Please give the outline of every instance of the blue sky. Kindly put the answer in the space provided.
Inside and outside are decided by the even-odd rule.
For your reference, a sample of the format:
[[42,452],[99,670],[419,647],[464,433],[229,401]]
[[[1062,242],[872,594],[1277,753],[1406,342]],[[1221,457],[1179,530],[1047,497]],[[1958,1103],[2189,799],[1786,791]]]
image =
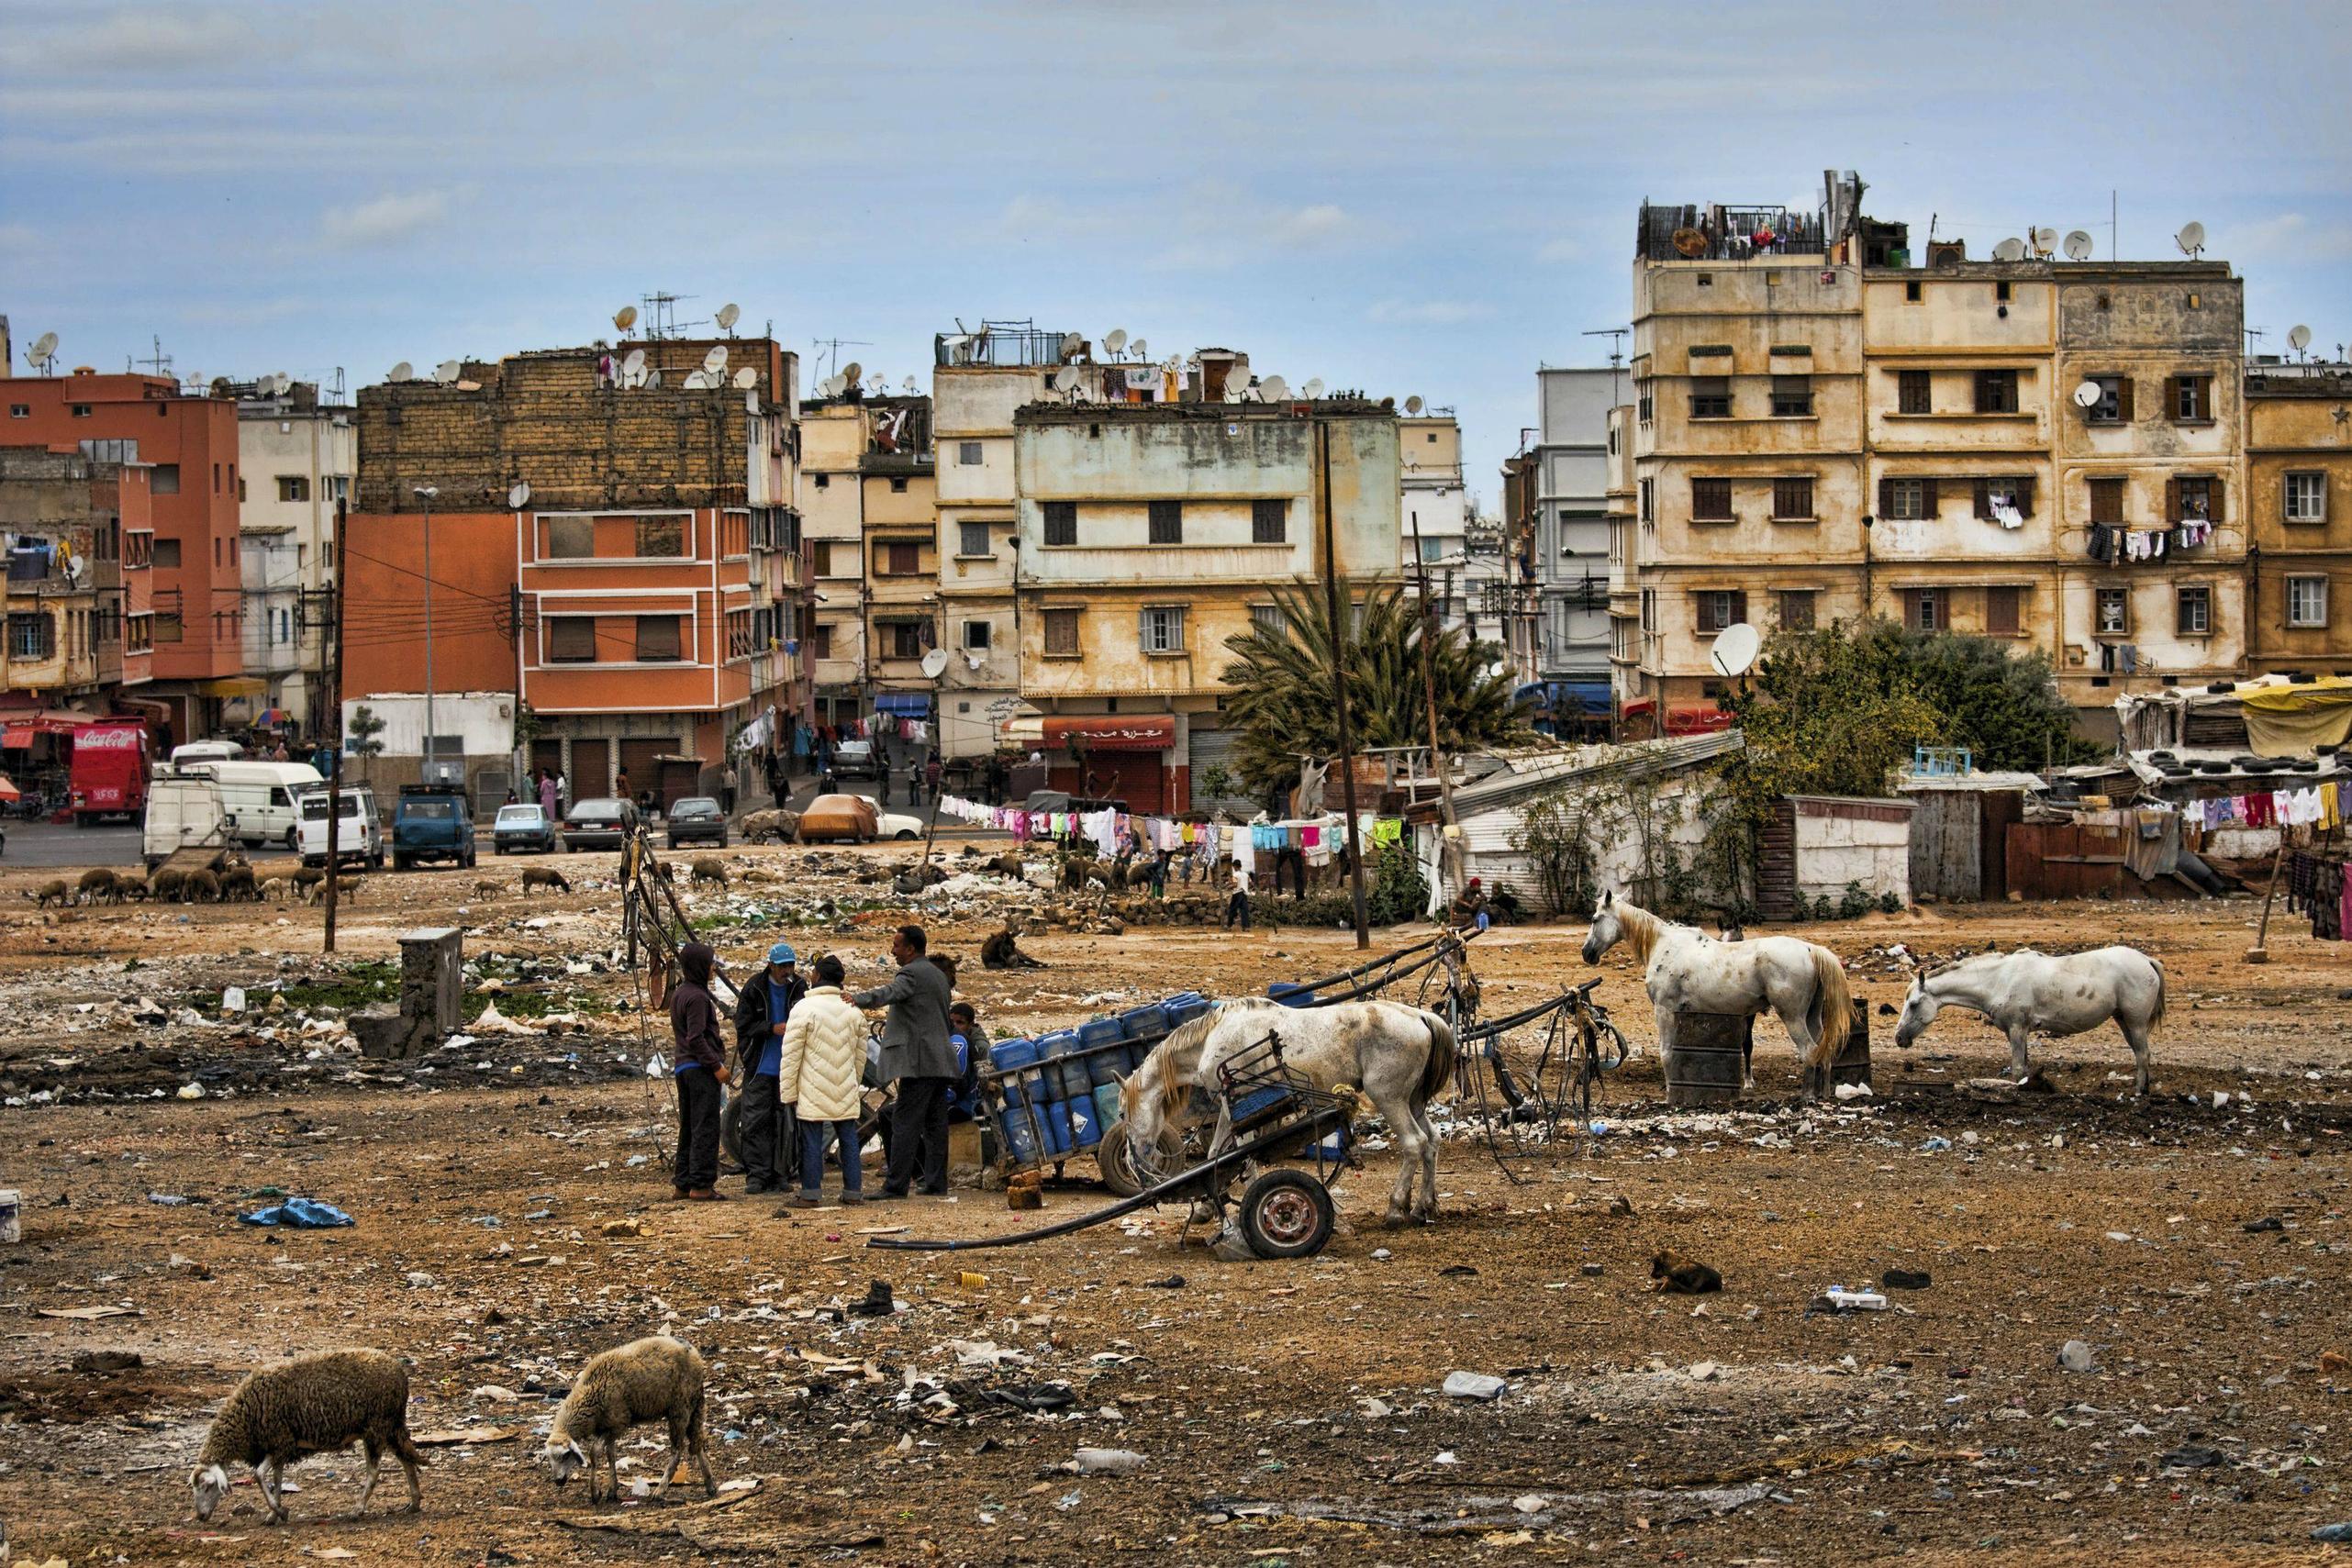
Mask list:
[[658,288],[686,295],[697,317],[730,299],[806,356],[813,338],[865,339],[850,352],[892,379],[928,374],[931,335],[962,318],[1020,317],[1094,337],[1120,325],[1165,353],[1211,342],[1247,349],[1257,370],[1458,407],[1476,489],[1492,506],[1497,465],[1533,418],[1535,364],[1600,362],[1607,342],[1579,334],[1624,322],[1634,212],[1641,200],[1817,202],[1823,168],[1861,170],[1870,212],[1990,244],[2035,223],[2106,234],[2110,187],[2120,190],[2122,254],[2162,259],[2191,217],[2247,279],[2248,318],[2275,348],[2299,321],[2325,347],[2352,339],[2352,4],[2072,3],[1497,6],[1262,4],[859,5],[291,3],[131,6],[8,0],[0,10],[0,300],[19,344],[55,329],[63,362],[117,369],[158,334],[182,373],[382,377],[389,365],[590,340],[617,306]]

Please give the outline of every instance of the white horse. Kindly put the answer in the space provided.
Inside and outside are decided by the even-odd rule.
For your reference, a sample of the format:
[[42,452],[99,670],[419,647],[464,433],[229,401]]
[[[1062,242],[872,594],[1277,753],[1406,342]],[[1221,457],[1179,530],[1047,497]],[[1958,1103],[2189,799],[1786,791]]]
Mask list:
[[[1622,940],[1644,966],[1646,989],[1654,1005],[1662,1062],[1672,1078],[1675,1015],[1683,1012],[1751,1016],[1769,1008],[1778,1015],[1805,1066],[1820,1068],[1834,1062],[1852,1030],[1852,1000],[1847,978],[1836,955],[1821,945],[1785,936],[1726,942],[1671,922],[1604,891],[1596,907],[1581,956],[1592,965]],[[1745,1086],[1753,1087],[1752,1066],[1744,1069]]]
[[1944,1006],[1956,1006],[1982,1014],[2008,1036],[2012,1073],[2021,1082],[2028,1075],[2028,1038],[2036,1031],[2052,1038],[2080,1034],[2113,1018],[2130,1046],[2136,1063],[2135,1095],[2149,1094],[2151,1037],[2166,1012],[2166,980],[2160,963],[2135,949],[2121,945],[2056,958],[2029,950],[1978,955],[1913,980],[1896,1032],[1896,1045],[1908,1048],[1929,1026]]
[[[1316,1008],[1293,1008],[1267,1000],[1246,998],[1229,1001],[1171,1031],[1121,1083],[1122,1118],[1130,1149],[1148,1169],[1149,1154],[1176,1141],[1184,1128],[1219,1118],[1221,1106],[1213,1095],[1220,1062],[1261,1042],[1270,1030],[1279,1036],[1284,1064],[1320,1090],[1356,1087],[1386,1119],[1399,1142],[1400,1168],[1387,1212],[1388,1223],[1434,1218],[1437,1200],[1436,1132],[1425,1107],[1451,1076],[1459,1051],[1453,1030],[1442,1018],[1419,1008],[1383,1001],[1349,1002]],[[1417,1175],[1424,1190],[1414,1196]]]

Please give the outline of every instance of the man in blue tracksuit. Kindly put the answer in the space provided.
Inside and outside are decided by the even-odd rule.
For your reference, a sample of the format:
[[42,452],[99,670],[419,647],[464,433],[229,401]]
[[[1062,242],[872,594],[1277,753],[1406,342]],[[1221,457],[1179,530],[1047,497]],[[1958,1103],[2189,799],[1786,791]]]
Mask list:
[[797,974],[797,955],[789,943],[778,942],[769,951],[764,972],[741,986],[734,1021],[744,1083],[741,1136],[749,1194],[783,1191],[797,1177],[799,1139],[792,1108],[779,1104],[778,1081],[782,1038],[791,1009],[807,992],[806,983]]

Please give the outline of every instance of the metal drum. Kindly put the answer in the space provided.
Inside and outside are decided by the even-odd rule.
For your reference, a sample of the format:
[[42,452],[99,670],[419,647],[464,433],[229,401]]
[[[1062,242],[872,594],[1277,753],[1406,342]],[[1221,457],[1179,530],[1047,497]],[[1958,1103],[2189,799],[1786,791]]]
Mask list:
[[1755,1022],[1751,1016],[1689,1013],[1675,1014],[1675,1050],[1667,1060],[1666,1084],[1669,1105],[1680,1107],[1732,1103],[1741,1096]]
[[1834,1085],[1844,1084],[1870,1086],[1869,1007],[1866,1001],[1857,997],[1853,1004],[1854,1023],[1843,1050],[1826,1071],[1813,1068],[1805,1069],[1805,1091],[1816,1097],[1828,1097],[1834,1094]]

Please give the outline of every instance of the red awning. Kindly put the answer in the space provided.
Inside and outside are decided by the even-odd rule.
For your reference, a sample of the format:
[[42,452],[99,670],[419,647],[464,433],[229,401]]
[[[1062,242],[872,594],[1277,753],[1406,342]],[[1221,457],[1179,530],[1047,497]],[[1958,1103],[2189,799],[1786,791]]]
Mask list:
[[31,726],[12,724],[0,730],[0,749],[10,750],[28,749],[33,741],[35,731]]
[[1728,729],[1732,724],[1732,715],[1713,706],[1678,706],[1667,709],[1665,727],[1668,736],[1682,736],[1720,732]]
[[1080,737],[1087,749],[1111,751],[1164,751],[1175,744],[1175,720],[1173,715],[1113,716],[1047,717],[1042,719],[1042,739],[1049,748],[1064,746],[1071,736]]

